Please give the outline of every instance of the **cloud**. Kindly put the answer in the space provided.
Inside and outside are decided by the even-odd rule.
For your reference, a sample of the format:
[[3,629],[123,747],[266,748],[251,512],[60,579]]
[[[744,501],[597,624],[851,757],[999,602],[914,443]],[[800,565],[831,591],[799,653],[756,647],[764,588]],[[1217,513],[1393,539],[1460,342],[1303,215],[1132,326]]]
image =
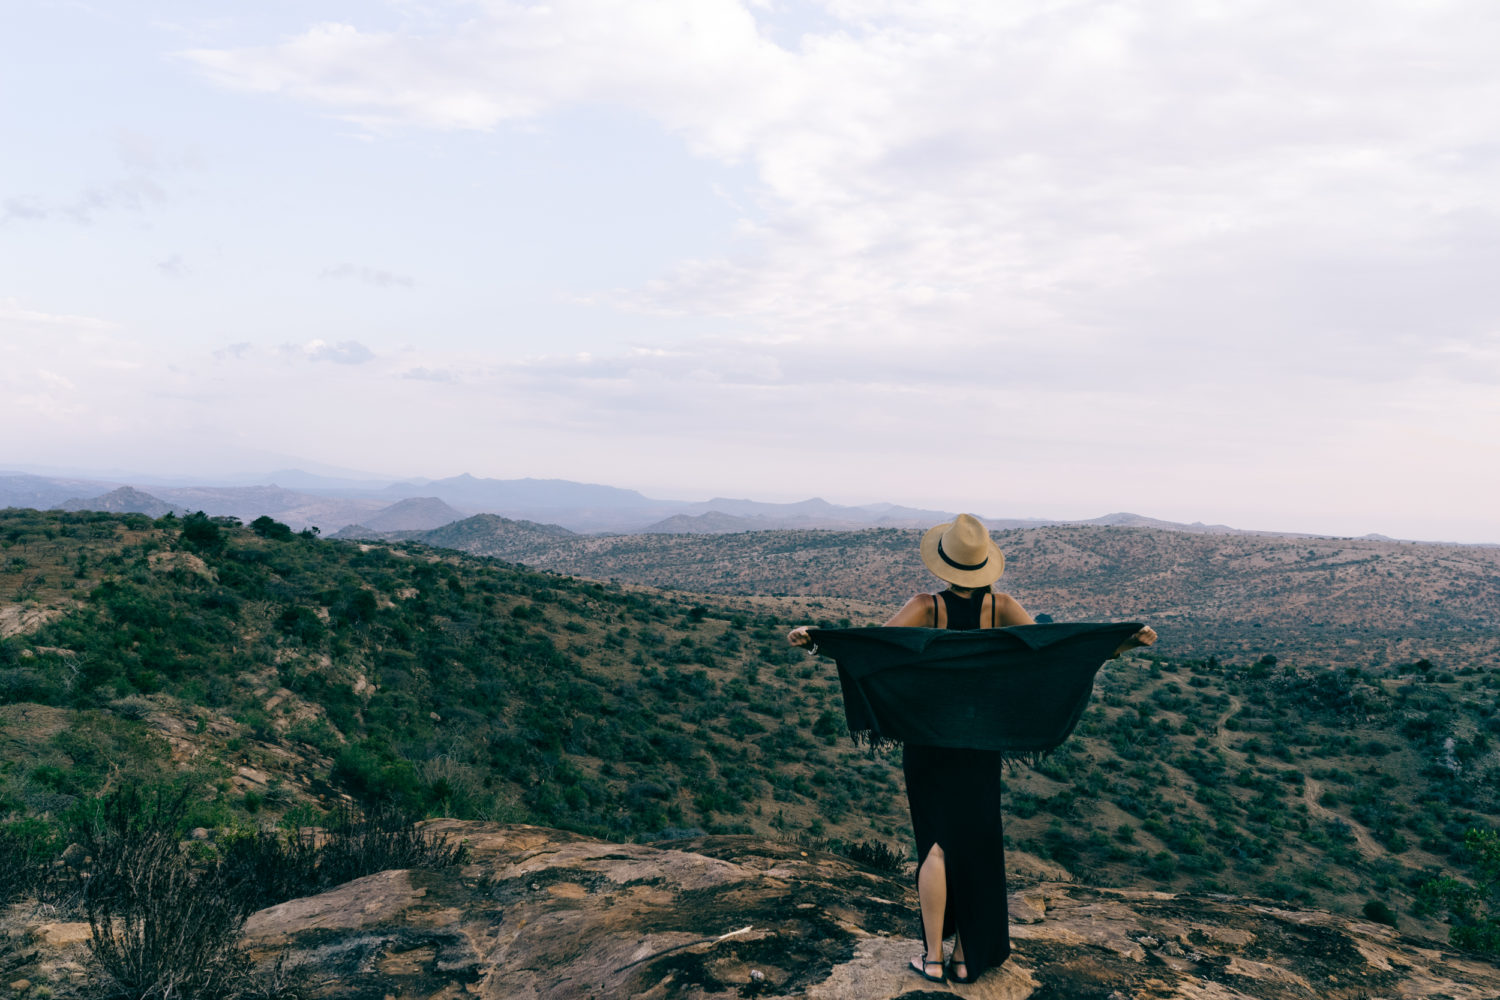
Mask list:
[[273,347],[257,345],[249,341],[234,342],[212,350],[208,355],[216,361],[244,362],[247,368],[244,378],[272,377],[285,377],[285,370],[282,365],[268,364],[276,359],[313,362],[325,362],[350,366],[361,366],[376,360],[377,354],[358,340],[346,340],[333,343],[318,338],[300,344],[286,343]]
[[3,212],[0,212],[0,226],[13,220],[22,221],[36,221],[46,219],[49,213],[39,200],[33,197],[15,197],[6,199],[3,205]]
[[121,129],[114,134],[115,150],[121,161],[133,169],[149,172],[157,170],[162,165],[163,155],[158,142],[152,137],[146,134],[127,129]]
[[369,348],[357,341],[351,340],[341,341],[335,344],[315,339],[303,345],[290,349],[312,362],[330,362],[343,365],[361,365],[374,359],[375,355]]
[[167,190],[155,177],[136,175],[89,187],[71,200],[50,202],[35,196],[25,196],[8,199],[0,216],[0,224],[12,222],[37,222],[53,219],[61,219],[81,225],[92,225],[98,215],[119,211],[142,212],[163,206],[170,200]]
[[123,129],[111,136],[112,151],[124,169],[124,175],[88,184],[78,193],[68,196],[19,195],[6,200],[0,212],[0,225],[15,222],[38,222],[55,219],[86,225],[93,225],[100,216],[122,211],[140,213],[162,208],[173,200],[169,183],[184,173],[200,168],[200,157],[190,148],[168,148],[158,137]]
[[[182,54],[220,84],[244,90],[285,94],[333,108],[345,118],[378,130],[413,125],[446,129],[490,129],[503,122],[525,120],[567,104],[603,98],[626,105],[668,106],[681,121],[701,120],[705,98],[723,99],[727,89],[739,94],[739,112],[750,113],[768,100],[769,63],[785,58],[775,47],[762,43],[753,15],[733,0],[695,0],[648,4],[568,0],[550,7],[503,2],[486,4],[448,32],[417,35],[368,31],[343,23],[319,23],[282,45],[238,50],[192,50]],[[694,135],[695,141],[712,141],[711,134]]]
[[138,390],[143,372],[161,370],[149,347],[128,337],[119,324],[99,317],[55,313],[28,307],[14,298],[0,299],[0,424],[30,429],[10,446],[14,449],[31,449],[44,455],[59,448],[64,439],[85,438],[109,428],[117,413],[138,413],[151,407],[129,397]]
[[56,372],[45,369],[37,369],[35,376],[40,383],[48,388],[68,392],[76,391],[77,385],[70,379]]
[[80,198],[59,208],[57,213],[81,224],[91,224],[98,213],[122,210],[139,212],[166,204],[169,199],[165,187],[151,176],[139,175],[118,180],[108,184],[89,188]]
[[161,272],[171,277],[185,277],[191,274],[191,270],[183,259],[181,255],[174,253],[164,260],[158,261],[156,265]]
[[52,313],[26,308],[16,298],[0,298],[0,327],[16,334],[18,338],[26,334],[44,334],[64,330],[89,335],[98,335],[117,330],[118,326],[113,322],[95,317]]
[[[850,346],[920,340],[949,350],[977,340],[1017,346],[1042,335],[1080,350],[1112,350],[1122,336],[1190,346],[1204,331],[1174,318],[1180,300],[1245,299],[1246,286],[1269,292],[1234,318],[1262,340],[1292,347],[1328,334],[1305,299],[1321,275],[1358,284],[1361,271],[1339,264],[1356,251],[1371,275],[1402,270],[1419,244],[1433,273],[1461,262],[1469,247],[1439,245],[1455,213],[1500,214],[1492,137],[1500,127],[1500,81],[1490,67],[1498,15],[1474,2],[1372,3],[1352,22],[1332,7],[1269,11],[1256,4],[1161,3],[1146,13],[1124,5],[825,3],[834,24],[780,45],[761,21],[767,10],[727,0],[635,4],[608,0],[563,0],[546,6],[495,2],[467,9],[464,22],[415,34],[322,23],[277,46],[188,52],[185,56],[221,85],[290,96],[374,128],[496,129],[572,106],[602,103],[646,114],[704,158],[752,165],[760,187],[731,256],[684,261],[652,282],[606,297],[615,307],[674,316],[723,317]],[[1400,309],[1370,308],[1384,325],[1369,336],[1391,344],[1411,329]],[[1494,300],[1477,292],[1449,302],[1460,323],[1474,323]],[[1282,293],[1302,315],[1284,323]],[[1416,298],[1377,282],[1387,298]]]
[[401,373],[401,378],[413,380],[449,383],[458,381],[458,376],[453,371],[444,369],[432,369],[424,367],[415,367]]
[[319,278],[351,278],[381,287],[403,287],[410,288],[415,285],[415,280],[411,277],[376,268],[348,263],[342,263],[338,265],[324,268],[319,274]]

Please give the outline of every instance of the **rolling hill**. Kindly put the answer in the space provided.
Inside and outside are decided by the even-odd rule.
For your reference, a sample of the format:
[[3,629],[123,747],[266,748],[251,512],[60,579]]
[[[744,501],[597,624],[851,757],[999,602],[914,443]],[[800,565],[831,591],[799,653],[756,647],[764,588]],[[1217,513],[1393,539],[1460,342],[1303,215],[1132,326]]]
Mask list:
[[120,487],[105,494],[91,498],[73,498],[57,505],[57,509],[68,511],[96,511],[121,513],[126,512],[141,513],[153,517],[159,517],[169,513],[189,513],[177,509],[156,497],[132,487]]
[[416,497],[399,501],[365,518],[361,524],[346,526],[335,537],[363,537],[397,531],[432,530],[465,518],[465,514],[455,509],[436,497]]
[[[345,800],[396,802],[422,813],[551,826],[621,841],[736,832],[845,848],[862,841],[911,850],[897,757],[852,746],[844,736],[839,687],[831,664],[785,646],[789,622],[846,618],[847,598],[703,597],[563,576],[410,542],[340,543],[262,523],[254,530],[211,519],[3,511],[0,524],[0,817],[67,827],[104,788],[126,782],[188,789],[195,823],[216,828],[315,823]],[[1392,907],[1405,927],[1441,931],[1414,896],[1435,871],[1462,865],[1464,831],[1500,825],[1499,673],[1490,659],[1439,656],[1331,666],[1273,655],[1184,655],[1164,648],[1108,664],[1074,739],[1038,767],[1007,779],[1007,838],[1014,848],[1064,866],[1087,883],[1257,896],[1351,912],[1372,901]],[[1054,609],[1108,618],[1125,581],[1150,594],[1171,587],[1125,557],[1194,536],[1136,537],[1137,529],[1047,529],[1037,538],[1006,541],[1023,568],[1034,551],[1056,569]],[[1366,616],[1365,550],[1337,540],[1308,558],[1310,578],[1344,579],[1354,608],[1310,607],[1325,627]],[[794,534],[779,533],[775,552],[758,540],[770,564],[826,566],[840,555],[837,532],[800,551]],[[1219,554],[1226,576],[1286,569],[1277,557],[1229,548]],[[567,532],[514,522],[498,525],[537,545]],[[874,568],[882,548],[843,542],[845,561]],[[1435,631],[1472,606],[1453,596],[1430,622]],[[865,533],[909,552],[908,532]],[[1450,573],[1469,572],[1478,556],[1455,551]]]

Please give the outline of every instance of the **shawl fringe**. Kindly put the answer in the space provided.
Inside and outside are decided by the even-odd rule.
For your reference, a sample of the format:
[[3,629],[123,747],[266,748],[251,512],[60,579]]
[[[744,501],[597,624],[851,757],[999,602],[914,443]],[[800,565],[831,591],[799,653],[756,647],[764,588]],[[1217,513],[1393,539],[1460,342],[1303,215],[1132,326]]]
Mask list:
[[[903,748],[904,740],[882,736],[869,729],[855,731],[849,731],[849,736],[856,746],[864,747],[875,753],[885,753]],[[1003,767],[1014,768],[1022,766],[1035,767],[1052,754],[1055,748],[1033,750],[999,750]]]

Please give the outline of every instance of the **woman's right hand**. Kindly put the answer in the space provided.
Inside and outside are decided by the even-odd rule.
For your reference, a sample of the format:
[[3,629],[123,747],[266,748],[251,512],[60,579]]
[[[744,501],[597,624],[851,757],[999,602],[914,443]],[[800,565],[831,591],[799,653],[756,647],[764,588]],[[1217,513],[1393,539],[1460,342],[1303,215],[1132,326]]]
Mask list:
[[811,648],[814,644],[808,630],[809,626],[799,626],[792,629],[788,634],[788,642],[793,646],[804,648]]
[[1112,659],[1131,649],[1151,645],[1156,642],[1158,635],[1150,626],[1145,626],[1132,635],[1117,647],[1110,657]]

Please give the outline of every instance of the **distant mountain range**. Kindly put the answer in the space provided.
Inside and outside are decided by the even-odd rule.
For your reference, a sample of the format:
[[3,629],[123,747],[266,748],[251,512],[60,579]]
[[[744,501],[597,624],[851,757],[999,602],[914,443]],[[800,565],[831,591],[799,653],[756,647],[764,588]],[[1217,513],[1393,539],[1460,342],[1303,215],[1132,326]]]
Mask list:
[[[465,474],[444,479],[383,483],[312,475],[295,469],[276,472],[277,482],[260,485],[136,484],[0,472],[0,507],[138,512],[152,516],[199,511],[248,521],[265,514],[298,530],[311,527],[346,537],[379,537],[391,532],[426,531],[481,513],[552,525],[581,534],[723,534],[771,530],[855,530],[867,528],[923,528],[953,518],[954,512],[876,503],[854,506],[834,504],[819,498],[781,504],[723,497],[693,502],[649,498],[634,490],[555,479],[484,479]],[[1205,534],[1255,533],[1298,537],[1289,532],[1247,532],[1219,524],[1171,522],[1129,513],[1114,513],[1086,521],[985,517],[989,527],[999,530],[1073,524],[1155,528]]]

